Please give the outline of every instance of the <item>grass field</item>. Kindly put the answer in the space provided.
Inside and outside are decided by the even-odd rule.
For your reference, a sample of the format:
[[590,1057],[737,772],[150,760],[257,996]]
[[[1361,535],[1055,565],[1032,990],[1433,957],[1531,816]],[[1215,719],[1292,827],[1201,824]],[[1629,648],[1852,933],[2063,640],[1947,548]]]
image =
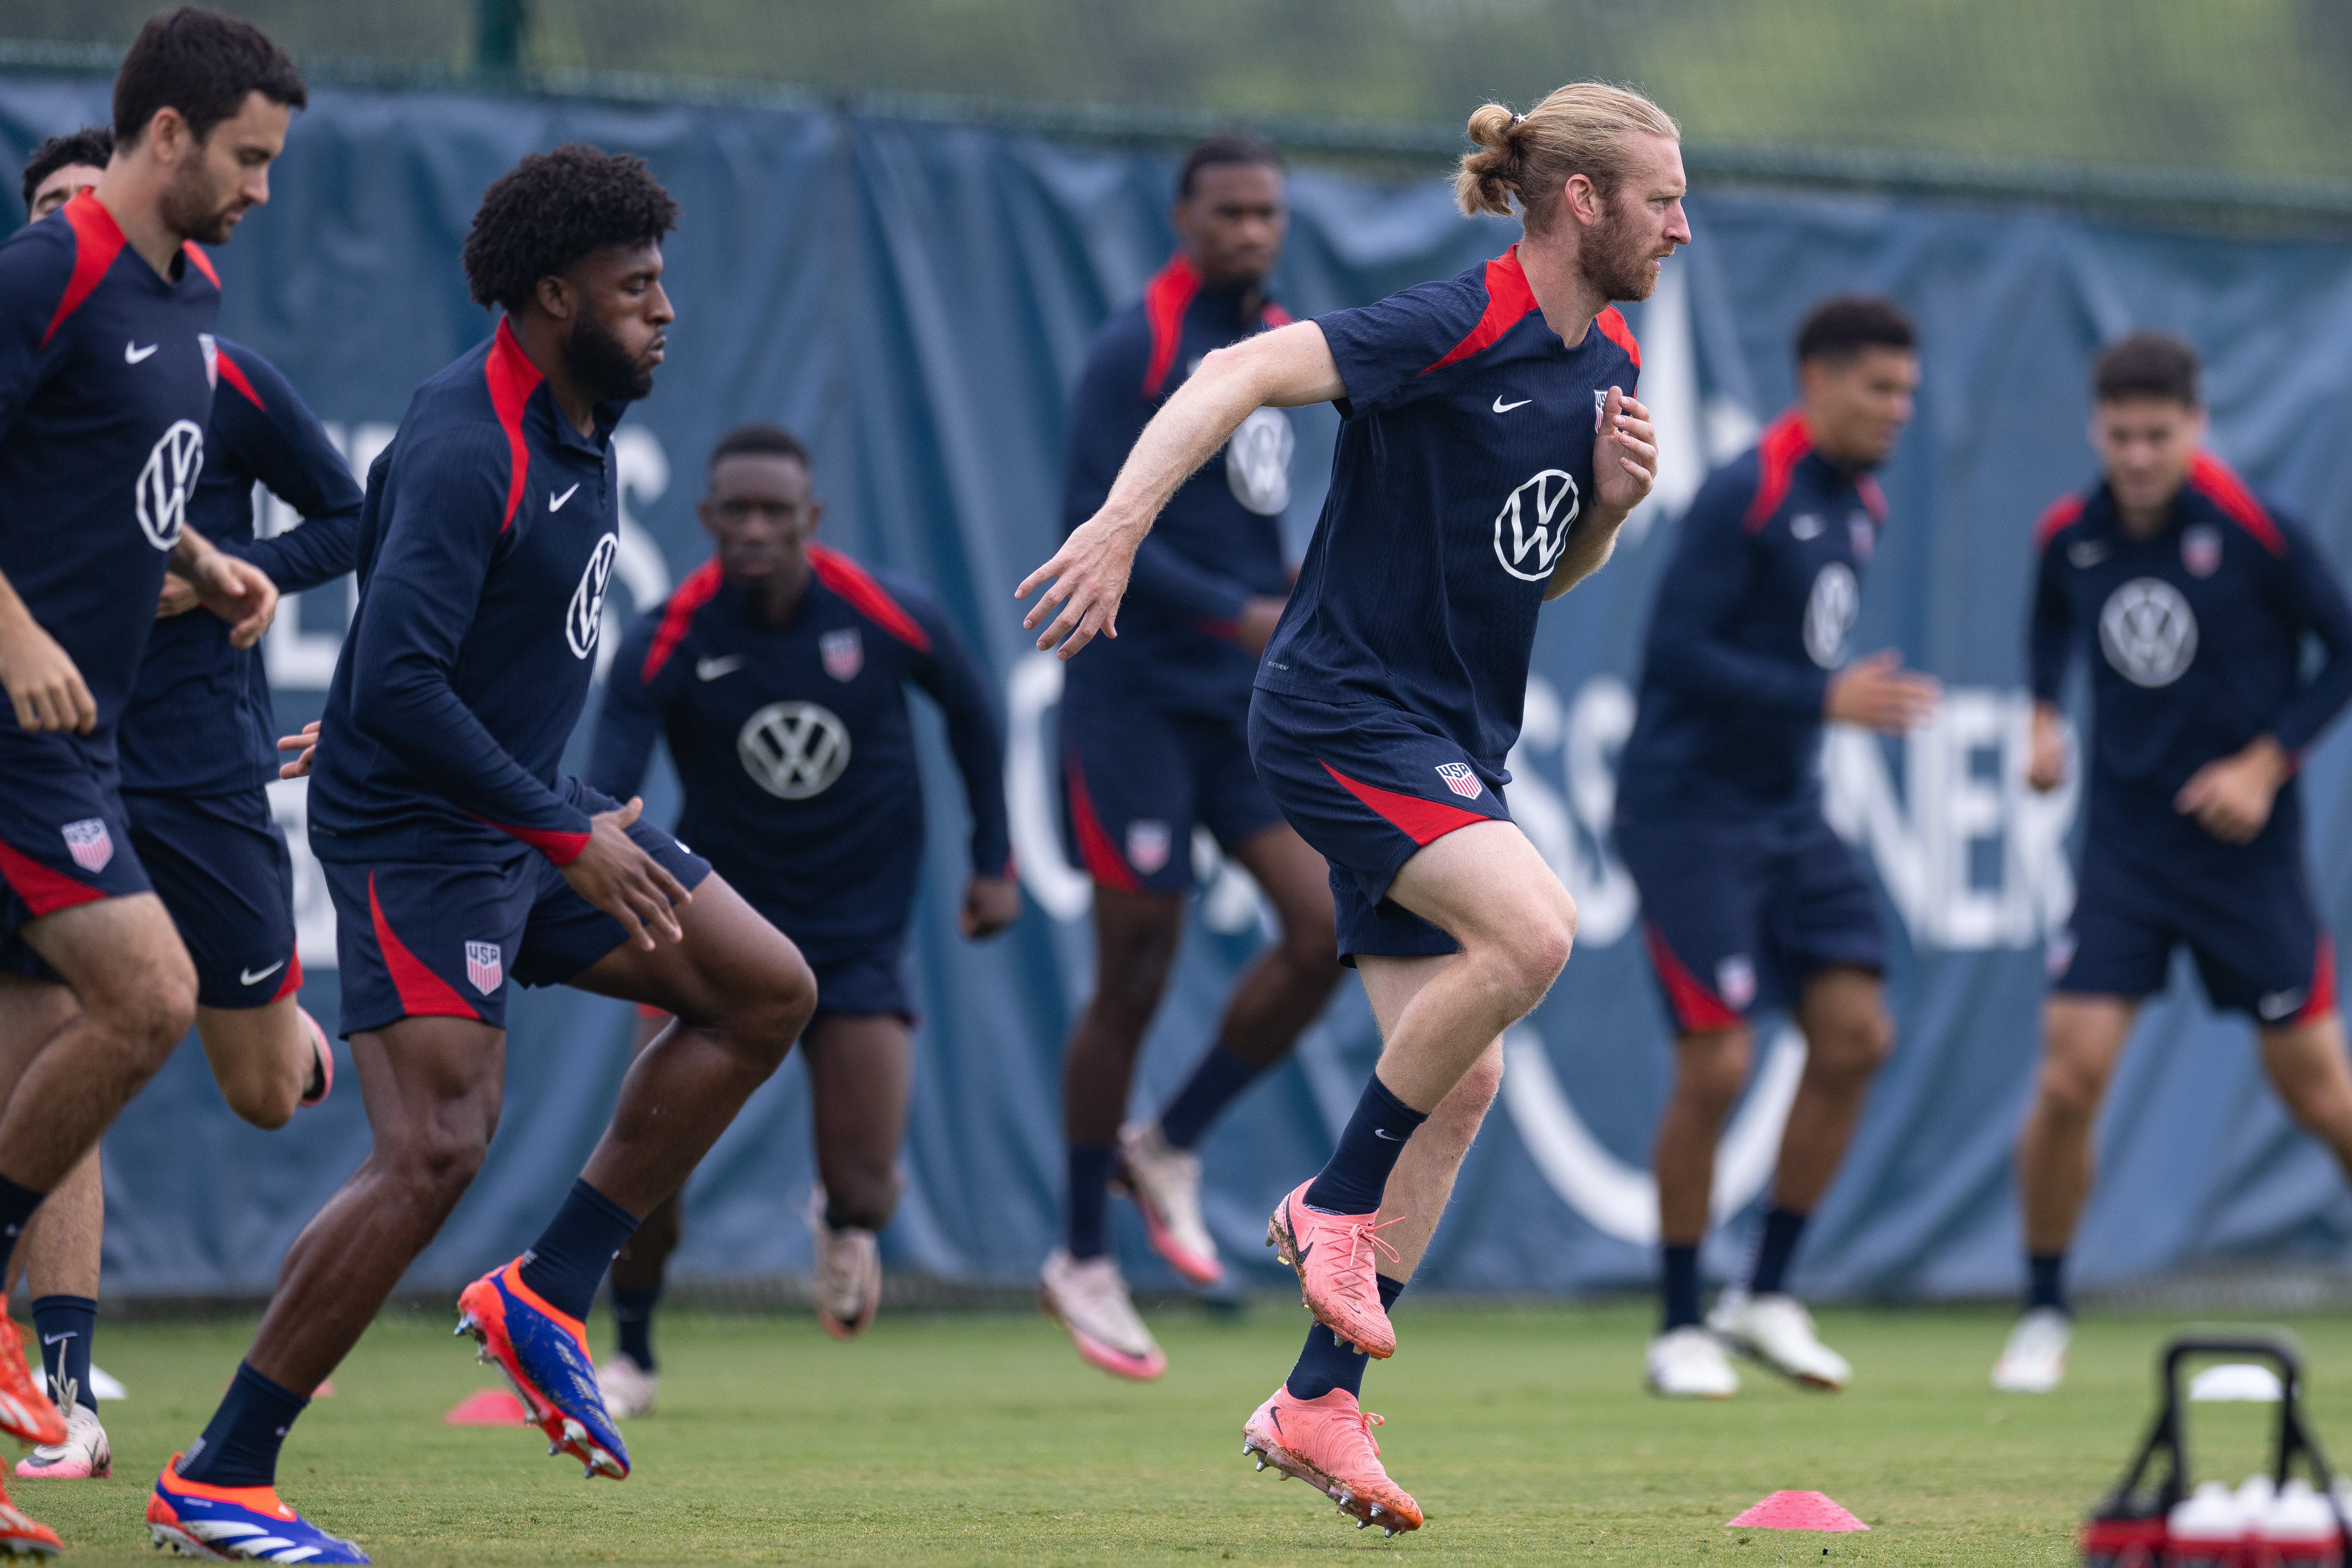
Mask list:
[[[886,1317],[862,1342],[834,1344],[807,1318],[674,1317],[663,1323],[663,1411],[627,1428],[636,1471],[628,1482],[586,1484],[525,1430],[447,1428],[439,1415],[493,1379],[438,1317],[396,1316],[379,1323],[295,1431],[280,1477],[289,1501],[387,1563],[605,1562],[1297,1563],[1410,1558],[1435,1563],[2057,1564],[2071,1561],[2070,1532],[2084,1506],[2109,1485],[2150,1411],[2151,1357],[2170,1320],[2095,1315],[2082,1326],[2064,1393],[2038,1400],[1994,1395],[1985,1377],[2007,1320],[1995,1310],[1826,1311],[1823,1334],[1856,1363],[1856,1386],[1843,1396],[1804,1395],[1754,1373],[1737,1401],[1671,1406],[1642,1394],[1638,1373],[1647,1308],[1400,1310],[1401,1355],[1369,1376],[1367,1406],[1388,1415],[1383,1458],[1429,1513],[1426,1529],[1391,1541],[1351,1528],[1318,1493],[1254,1472],[1239,1453],[1241,1422],[1286,1370],[1305,1318],[1272,1302],[1231,1318],[1173,1310],[1156,1318],[1171,1369],[1158,1386],[1123,1385],[1080,1363],[1050,1323],[1015,1315]],[[161,1463],[199,1430],[247,1339],[247,1324],[105,1326],[98,1359],[133,1395],[104,1408],[117,1458],[112,1481],[15,1484],[19,1503],[62,1531],[73,1563],[148,1562],[143,1496]],[[1874,1528],[1839,1536],[1725,1530],[1726,1519],[1783,1486],[1828,1491]],[[2352,1441],[2352,1322],[2292,1320],[2311,1351],[2317,1432]],[[2257,1467],[2262,1406],[2197,1406],[2206,1468],[2234,1481]]]

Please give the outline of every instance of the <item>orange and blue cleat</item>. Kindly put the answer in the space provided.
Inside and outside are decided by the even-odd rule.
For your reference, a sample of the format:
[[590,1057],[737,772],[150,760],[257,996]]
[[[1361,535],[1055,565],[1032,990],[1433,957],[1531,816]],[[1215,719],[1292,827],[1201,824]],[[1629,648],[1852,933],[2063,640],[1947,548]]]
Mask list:
[[497,1363],[524,1405],[530,1420],[550,1438],[550,1455],[568,1452],[585,1465],[588,1479],[601,1474],[625,1479],[630,1468],[625,1447],[606,1411],[582,1321],[556,1310],[521,1279],[520,1258],[474,1281],[460,1294],[457,1333],[473,1335],[480,1345],[478,1360]]
[[62,1542],[54,1530],[21,1513],[10,1501],[4,1487],[0,1487],[0,1557],[53,1558],[62,1550]]
[[229,1488],[188,1481],[177,1474],[182,1457],[175,1454],[158,1478],[145,1516],[156,1547],[170,1547],[177,1554],[217,1561],[250,1560],[311,1564],[364,1564],[371,1561],[352,1541],[326,1535],[281,1501],[271,1486]]
[[25,1442],[43,1446],[63,1445],[68,1437],[66,1419],[55,1404],[37,1385],[26,1357],[18,1330],[4,1305],[0,1305],[0,1431]]

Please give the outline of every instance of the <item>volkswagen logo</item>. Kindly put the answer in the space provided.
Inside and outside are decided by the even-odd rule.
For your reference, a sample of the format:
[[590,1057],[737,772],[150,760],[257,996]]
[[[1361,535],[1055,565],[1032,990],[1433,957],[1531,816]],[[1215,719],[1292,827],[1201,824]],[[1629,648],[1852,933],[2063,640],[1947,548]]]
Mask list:
[[2100,612],[2099,631],[2102,648],[2110,664],[2134,684],[2146,688],[2159,688],[2176,681],[2188,668],[2197,650],[2198,634],[2194,615],[2184,596],[2169,583],[2158,578],[2140,578],[2126,582],[2112,594]]
[[838,780],[849,763],[852,746],[845,725],[835,713],[816,703],[794,700],[772,703],[752,713],[739,733],[738,752],[748,773],[764,790],[783,800],[802,800],[820,795]]
[[1290,466],[1296,437],[1287,416],[1278,408],[1262,407],[1253,412],[1233,434],[1226,447],[1226,473],[1231,492],[1245,509],[1261,516],[1277,516],[1286,508],[1290,494]]
[[[1580,510],[1580,496],[1574,477],[1559,469],[1545,469],[1513,490],[1496,519],[1494,548],[1498,560],[1510,575],[1530,582],[1548,582],[1562,551],[1568,531]],[[1510,534],[1507,549],[1505,541],[1506,524]]]
[[172,424],[154,446],[140,472],[134,487],[135,514],[146,539],[157,550],[171,551],[178,542],[184,526],[187,501],[200,474],[204,457],[204,429],[195,423],[184,419]]
[[591,555],[568,607],[566,618],[566,641],[575,658],[585,659],[593,652],[601,633],[604,601],[618,549],[617,534],[606,533],[601,537]]
[[1858,580],[1850,566],[1839,561],[1823,565],[1811,590],[1803,618],[1803,638],[1807,653],[1816,665],[1825,669],[1838,668],[1847,660],[1847,637],[1859,613]]

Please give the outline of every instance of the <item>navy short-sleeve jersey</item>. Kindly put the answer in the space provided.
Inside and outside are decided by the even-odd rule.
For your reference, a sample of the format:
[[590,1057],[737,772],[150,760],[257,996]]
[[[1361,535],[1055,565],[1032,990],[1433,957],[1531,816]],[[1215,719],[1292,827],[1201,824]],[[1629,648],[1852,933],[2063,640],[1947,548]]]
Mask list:
[[[2293,778],[2279,791],[2265,828],[2242,848],[2214,837],[2173,805],[2177,792],[2200,766],[2238,752],[2266,732],[2291,755],[2305,749],[2352,697],[2352,611],[2340,579],[2303,527],[2264,501],[2210,453],[2198,455],[2164,529],[2146,539],[2125,531],[2106,485],[2062,500],[2046,512],[2036,532],[2040,559],[2030,641],[2031,686],[2037,701],[2057,702],[2068,664],[2079,647],[2088,663],[2092,698],[2087,833],[2104,850],[2159,870],[2225,874],[2249,857],[2285,858],[2300,855],[2303,837],[2298,786]],[[2305,641],[2317,641],[2326,656],[2313,673],[2305,674]]]
[[131,698],[163,576],[205,461],[205,433],[212,400],[219,287],[210,263],[192,242],[184,247],[173,279],[162,277],[133,249],[102,203],[84,191],[54,214],[0,242],[0,570],[34,617],[74,661],[95,701],[99,721],[92,735],[69,737],[103,765],[113,765],[118,727]]
[[1766,428],[1757,446],[1711,473],[1680,522],[1673,554],[1660,580],[1646,640],[1636,725],[1620,761],[1619,820],[1657,822],[1697,815],[1717,821],[1818,807],[1820,740],[1829,680],[1849,659],[1848,636],[1860,610],[1860,584],[1885,517],[1885,497],[1870,473],[1840,467],[1813,449],[1803,417],[1793,410]]
[[1614,308],[1604,310],[1573,348],[1547,326],[1514,248],[1454,279],[1419,285],[1374,304],[1318,318],[1346,389],[1330,489],[1297,584],[1255,679],[1263,689],[1333,703],[1382,702],[1402,708],[1443,731],[1497,783],[1518,731],[1537,616],[1571,523],[1592,503],[1594,445],[1601,403],[1612,386],[1633,392],[1640,359],[1630,330]]

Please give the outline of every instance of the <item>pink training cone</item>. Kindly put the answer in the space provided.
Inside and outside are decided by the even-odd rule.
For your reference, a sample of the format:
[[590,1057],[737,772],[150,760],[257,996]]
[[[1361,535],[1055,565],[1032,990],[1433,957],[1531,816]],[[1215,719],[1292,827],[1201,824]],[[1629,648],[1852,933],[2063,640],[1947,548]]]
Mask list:
[[530,1417],[520,1400],[509,1389],[482,1389],[470,1395],[450,1410],[444,1417],[445,1424],[456,1426],[517,1426],[528,1424]]
[[1832,1532],[1867,1531],[1871,1527],[1823,1493],[1807,1490],[1780,1490],[1770,1494],[1727,1522],[1726,1528],[1752,1528]]

